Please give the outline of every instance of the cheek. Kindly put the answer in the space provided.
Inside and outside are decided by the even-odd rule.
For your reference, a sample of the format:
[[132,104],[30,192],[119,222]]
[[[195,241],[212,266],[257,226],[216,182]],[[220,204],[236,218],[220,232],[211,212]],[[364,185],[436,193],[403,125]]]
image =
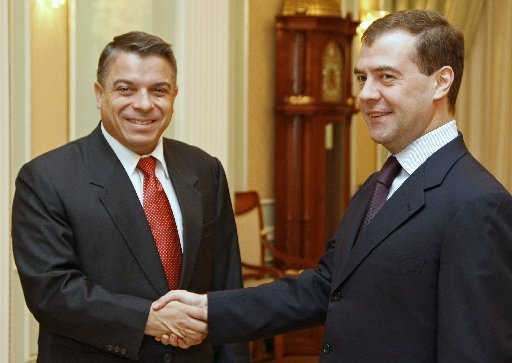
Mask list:
[[127,100],[117,100],[111,104],[111,109],[113,114],[117,115],[121,115],[125,110],[129,109],[131,102]]
[[173,111],[173,102],[164,102],[166,103],[161,103],[159,106],[159,108],[164,115],[172,115]]

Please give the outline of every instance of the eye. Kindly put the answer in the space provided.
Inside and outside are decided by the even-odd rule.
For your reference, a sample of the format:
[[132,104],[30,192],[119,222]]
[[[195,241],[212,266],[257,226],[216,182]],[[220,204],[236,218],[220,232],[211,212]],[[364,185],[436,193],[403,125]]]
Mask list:
[[358,74],[360,75],[356,75],[356,78],[359,84],[362,85],[366,82],[367,78],[367,76],[366,75]]
[[390,74],[385,73],[381,75],[381,78],[384,82],[388,82],[394,80],[395,78],[394,76]]
[[153,93],[157,96],[164,96],[168,94],[169,93],[167,88],[162,87],[158,87],[153,89]]
[[121,94],[124,95],[129,95],[133,93],[133,89],[131,87],[124,85],[117,87],[116,91]]

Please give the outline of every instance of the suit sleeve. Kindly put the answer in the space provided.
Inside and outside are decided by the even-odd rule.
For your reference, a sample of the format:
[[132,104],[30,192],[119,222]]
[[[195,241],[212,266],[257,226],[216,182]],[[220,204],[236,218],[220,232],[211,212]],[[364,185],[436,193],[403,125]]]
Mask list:
[[[241,271],[241,264],[239,247],[234,218],[226,175],[220,162],[216,160],[218,169],[217,188],[216,218],[215,235],[214,265],[213,278],[211,291],[234,289],[243,287]],[[237,343],[235,344],[228,344],[215,347],[215,361],[219,363],[237,363],[250,362],[249,348],[247,343]]]
[[316,269],[308,269],[297,277],[285,277],[257,287],[227,291],[212,292],[208,294],[208,314],[209,336],[210,341],[215,344],[252,340],[277,335],[284,332],[316,326],[324,323],[329,299],[332,261],[334,249],[334,239],[329,244],[326,252]]
[[469,202],[458,214],[446,234],[441,251],[438,299],[438,362],[507,362],[512,361],[512,197],[503,193],[496,194]]
[[66,207],[55,189],[43,163],[35,163],[31,162],[22,168],[16,181],[16,190],[13,203],[12,224],[12,238],[14,258],[17,265],[27,305],[37,320],[51,332],[72,338],[105,351],[111,351],[113,346],[119,347],[119,353],[128,358],[137,359],[151,302],[138,297],[111,292],[92,282],[82,273],[79,258],[76,251],[73,231],[66,214]]

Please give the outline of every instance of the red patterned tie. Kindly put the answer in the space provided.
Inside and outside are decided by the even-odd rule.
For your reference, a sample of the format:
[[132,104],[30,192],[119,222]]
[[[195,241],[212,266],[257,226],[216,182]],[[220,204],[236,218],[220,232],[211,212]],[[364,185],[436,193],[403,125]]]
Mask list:
[[181,276],[182,264],[182,253],[179,236],[173,213],[165,192],[155,174],[156,159],[151,156],[140,159],[137,166],[144,174],[143,197],[143,208],[150,226],[155,242],[165,273],[170,290],[178,289]]
[[372,194],[370,203],[364,219],[360,229],[360,233],[364,230],[386,201],[389,190],[394,179],[398,174],[401,168],[399,163],[394,156],[390,156],[384,164],[378,175]]

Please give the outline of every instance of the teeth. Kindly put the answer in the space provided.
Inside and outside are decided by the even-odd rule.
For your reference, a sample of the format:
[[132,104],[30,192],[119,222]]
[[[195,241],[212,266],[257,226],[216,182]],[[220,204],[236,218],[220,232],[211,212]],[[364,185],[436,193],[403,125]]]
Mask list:
[[388,113],[373,113],[368,115],[373,118],[374,117],[378,117],[386,115]]
[[153,120],[140,120],[132,119],[128,119],[129,122],[132,123],[139,125],[147,125],[153,122]]

